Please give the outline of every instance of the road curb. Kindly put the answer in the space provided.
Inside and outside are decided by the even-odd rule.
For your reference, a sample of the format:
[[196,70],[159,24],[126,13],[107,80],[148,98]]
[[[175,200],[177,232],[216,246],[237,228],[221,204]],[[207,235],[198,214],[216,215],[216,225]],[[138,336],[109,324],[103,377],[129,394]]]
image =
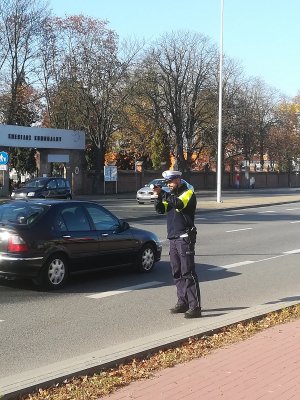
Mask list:
[[228,206],[223,206],[219,208],[211,208],[209,209],[205,208],[201,208],[201,206],[197,208],[197,212],[204,213],[216,212],[223,211],[231,211],[240,209],[259,208],[271,206],[276,205],[290,204],[295,203],[299,203],[300,199],[296,200],[290,200],[278,202],[270,202],[262,204],[263,203],[257,204],[257,203],[246,205]]
[[10,376],[0,379],[0,392],[1,400],[15,400],[21,395],[25,395],[31,393],[40,388],[47,388],[54,384],[62,383],[66,379],[77,376],[94,374],[106,369],[114,367],[121,363],[128,361],[134,358],[146,357],[157,351],[173,347],[185,341],[189,338],[212,335],[221,329],[237,323],[261,318],[271,312],[275,312],[285,308],[299,304],[299,297],[295,295],[295,299],[288,300],[282,299],[266,304],[230,312],[229,314],[209,317],[208,310],[203,313],[204,317],[198,320],[193,320],[185,326],[161,333],[132,341],[116,346],[107,348],[103,350],[76,357],[36,369],[30,370],[25,373]]

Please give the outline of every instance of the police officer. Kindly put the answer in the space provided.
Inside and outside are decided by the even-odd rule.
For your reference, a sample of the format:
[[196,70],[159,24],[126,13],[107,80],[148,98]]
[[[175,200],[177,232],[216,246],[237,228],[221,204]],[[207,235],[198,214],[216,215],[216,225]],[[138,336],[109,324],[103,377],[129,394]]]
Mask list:
[[184,313],[185,318],[194,318],[201,317],[201,304],[199,283],[195,268],[194,255],[195,255],[196,229],[194,222],[194,218],[197,200],[193,190],[189,189],[185,183],[181,181],[182,172],[178,171],[168,170],[163,172],[162,176],[166,179],[170,192],[167,192],[156,186],[152,189],[159,195],[155,201],[156,211],[161,214],[167,213],[167,236],[170,242],[170,261],[174,280],[177,290],[177,296],[178,300],[176,305],[170,309],[171,314]]

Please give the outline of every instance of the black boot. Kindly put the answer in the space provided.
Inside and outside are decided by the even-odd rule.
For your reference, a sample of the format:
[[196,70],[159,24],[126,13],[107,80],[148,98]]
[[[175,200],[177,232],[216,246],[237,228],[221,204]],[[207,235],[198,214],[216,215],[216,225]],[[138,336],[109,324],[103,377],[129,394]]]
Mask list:
[[174,307],[170,309],[170,311],[172,314],[183,313],[187,312],[189,307],[188,306],[187,304],[181,304],[177,303]]
[[202,315],[201,309],[199,306],[198,308],[192,309],[190,309],[186,311],[184,316],[186,317],[184,318],[200,318]]

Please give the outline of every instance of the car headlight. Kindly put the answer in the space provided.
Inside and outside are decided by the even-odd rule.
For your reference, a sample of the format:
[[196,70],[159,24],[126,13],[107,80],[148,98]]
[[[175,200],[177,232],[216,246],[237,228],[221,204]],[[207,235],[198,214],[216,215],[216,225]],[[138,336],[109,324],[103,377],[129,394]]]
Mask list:
[[34,197],[35,196],[35,192],[28,192],[27,195],[29,197]]

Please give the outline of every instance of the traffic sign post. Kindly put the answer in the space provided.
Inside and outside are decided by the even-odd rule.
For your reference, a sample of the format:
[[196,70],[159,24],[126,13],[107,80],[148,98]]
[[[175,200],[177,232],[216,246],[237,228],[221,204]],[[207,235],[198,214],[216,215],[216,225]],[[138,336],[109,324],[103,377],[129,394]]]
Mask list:
[[0,155],[0,172],[1,176],[0,183],[0,195],[3,196],[8,196],[9,194],[9,174],[8,170],[9,156],[7,152],[1,150]]
[[106,182],[116,182],[116,194],[117,192],[117,166],[104,166],[104,195],[105,193],[105,186]]
[[7,165],[9,161],[9,156],[7,152],[3,151],[1,151],[0,154],[0,165]]

